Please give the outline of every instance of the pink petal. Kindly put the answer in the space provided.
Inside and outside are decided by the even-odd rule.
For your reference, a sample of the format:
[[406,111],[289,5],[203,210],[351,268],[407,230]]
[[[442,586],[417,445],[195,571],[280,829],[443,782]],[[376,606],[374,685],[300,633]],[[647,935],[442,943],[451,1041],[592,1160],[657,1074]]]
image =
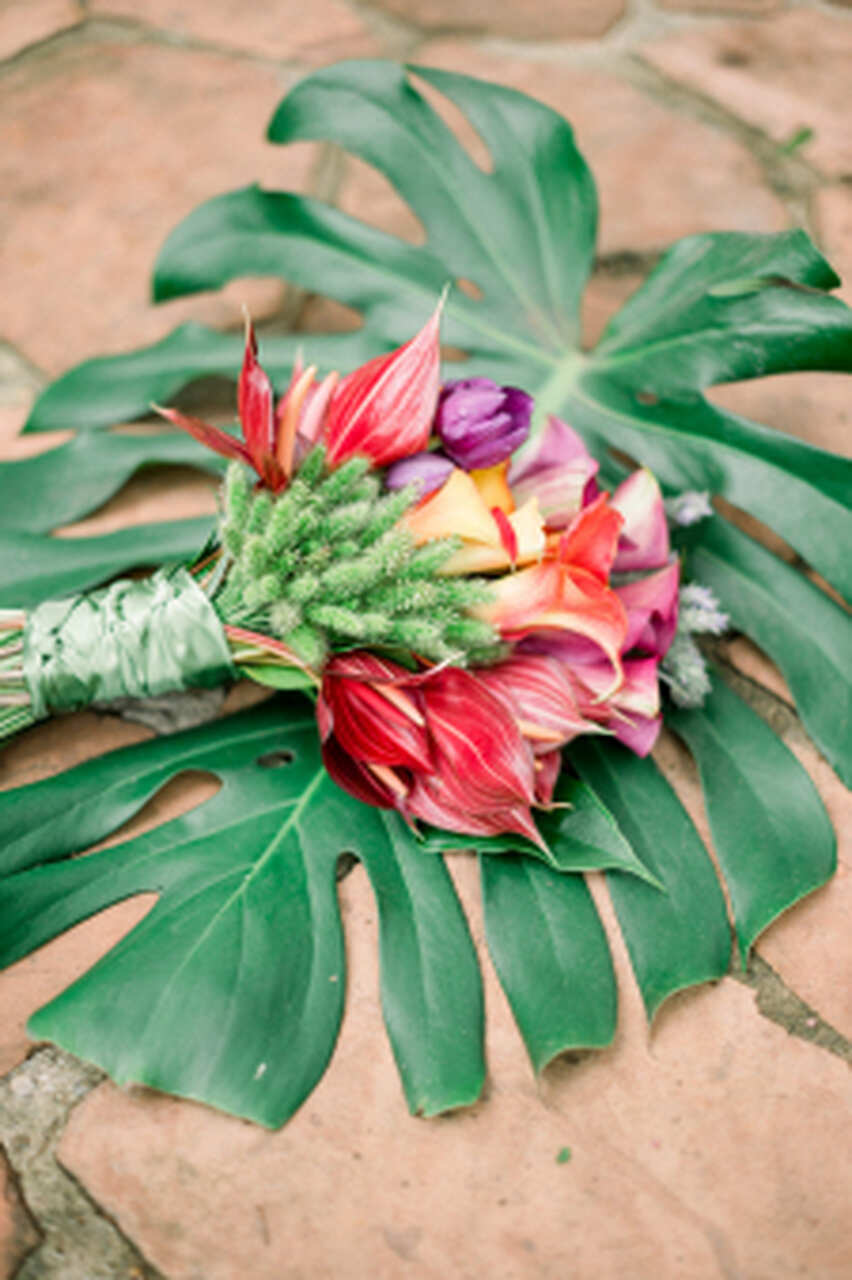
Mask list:
[[678,605],[679,561],[674,560],[665,567],[637,581],[615,588],[616,593],[627,612],[628,626],[621,653],[626,653],[635,648],[658,657],[664,656],[671,644],[677,627]]
[[536,800],[541,805],[551,805],[554,789],[560,773],[562,764],[562,758],[560,749],[554,749],[538,757],[536,761],[537,770],[536,777]]
[[521,450],[518,459],[512,463],[509,472],[509,482],[518,505],[536,495],[547,529],[563,529],[589,499],[598,496],[594,478],[598,470],[598,463],[588,452],[580,436],[561,420],[550,416],[544,429],[532,445]]
[[613,569],[619,573],[661,567],[667,563],[670,549],[668,527],[661,493],[655,477],[644,467],[633,473],[617,487],[611,503],[625,518]]
[[652,718],[637,716],[625,721],[613,721],[611,726],[614,730],[616,738],[640,757],[644,757],[649,754],[655,745],[662,727],[662,715]]

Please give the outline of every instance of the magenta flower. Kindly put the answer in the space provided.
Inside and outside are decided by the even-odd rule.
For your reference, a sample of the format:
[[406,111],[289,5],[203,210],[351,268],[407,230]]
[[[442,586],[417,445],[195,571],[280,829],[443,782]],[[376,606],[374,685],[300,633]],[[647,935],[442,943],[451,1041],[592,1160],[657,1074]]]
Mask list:
[[673,640],[677,626],[678,606],[679,562],[674,560],[663,568],[638,580],[615,588],[615,592],[626,610],[628,622],[627,634],[622,647],[622,653],[637,651],[661,659],[668,650]]
[[533,406],[533,398],[520,389],[500,386],[488,378],[479,377],[445,383],[440,395],[435,420],[435,429],[445,452],[459,467],[467,471],[489,468],[507,459],[527,438]]
[[612,732],[617,739],[639,756],[647,756],[655,744],[662,725],[658,675],[658,659],[650,658],[625,659],[623,664],[624,680],[617,692],[608,696],[603,703],[599,699],[605,692],[610,678],[608,667],[600,663],[579,668],[572,672],[580,708],[591,719],[597,720],[602,727]]

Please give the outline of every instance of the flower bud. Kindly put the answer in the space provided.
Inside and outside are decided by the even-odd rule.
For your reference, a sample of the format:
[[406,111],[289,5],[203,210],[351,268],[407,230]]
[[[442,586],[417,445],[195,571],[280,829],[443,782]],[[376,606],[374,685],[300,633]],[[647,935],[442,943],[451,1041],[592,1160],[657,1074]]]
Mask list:
[[527,438],[533,406],[533,398],[518,388],[500,386],[488,378],[479,377],[446,383],[441,391],[435,421],[435,428],[445,451],[456,464],[465,470],[477,470],[491,467],[509,457]]

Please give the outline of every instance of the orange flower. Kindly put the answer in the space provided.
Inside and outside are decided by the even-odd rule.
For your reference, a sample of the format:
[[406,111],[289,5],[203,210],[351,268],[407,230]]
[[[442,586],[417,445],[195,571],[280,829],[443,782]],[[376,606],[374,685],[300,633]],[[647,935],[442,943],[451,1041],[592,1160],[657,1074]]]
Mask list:
[[[492,470],[470,473],[455,468],[443,486],[406,515],[403,523],[411,530],[418,545],[433,539],[455,535],[462,539],[464,545],[445,565],[441,572],[454,575],[492,571],[538,560],[545,551],[545,536],[536,498],[532,498],[516,511],[507,485],[504,492]],[[493,500],[490,509],[484,492]]]

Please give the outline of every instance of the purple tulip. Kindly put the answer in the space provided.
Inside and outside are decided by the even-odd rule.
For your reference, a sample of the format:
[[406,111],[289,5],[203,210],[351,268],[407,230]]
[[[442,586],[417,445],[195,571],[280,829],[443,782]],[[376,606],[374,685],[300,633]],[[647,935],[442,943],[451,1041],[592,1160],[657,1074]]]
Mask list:
[[386,472],[385,481],[387,489],[398,490],[412,484],[418,485],[418,497],[421,499],[441,488],[454,468],[452,462],[441,453],[422,451],[401,459],[390,466]]
[[520,389],[500,386],[488,378],[479,377],[446,383],[440,394],[435,421],[435,428],[445,451],[458,466],[467,471],[491,467],[507,459],[527,438],[533,406],[533,398]]

